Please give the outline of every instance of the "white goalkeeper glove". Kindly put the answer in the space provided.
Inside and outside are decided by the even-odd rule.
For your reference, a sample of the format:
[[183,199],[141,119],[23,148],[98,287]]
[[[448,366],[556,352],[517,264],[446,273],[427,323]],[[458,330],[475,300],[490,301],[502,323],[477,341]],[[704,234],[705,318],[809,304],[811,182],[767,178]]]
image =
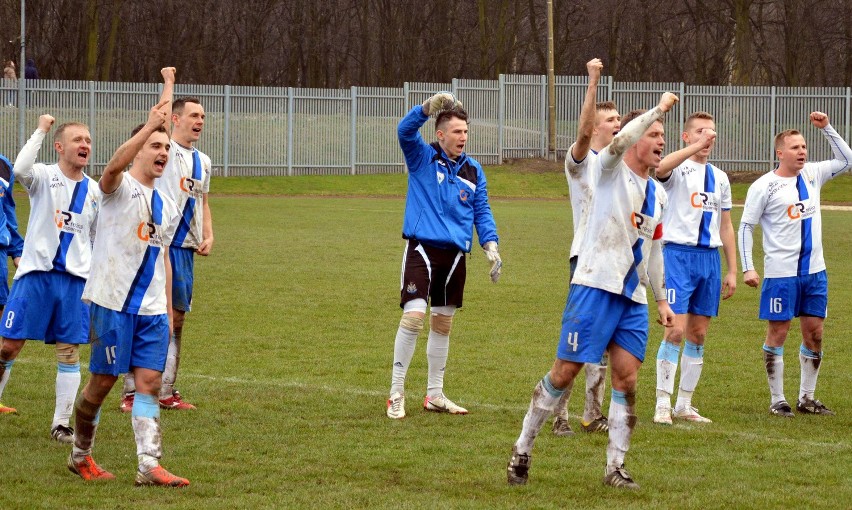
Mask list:
[[483,245],[484,252],[488,261],[491,265],[490,276],[493,283],[497,282],[502,273],[502,261],[498,251],[498,244],[494,241],[490,241]]
[[444,110],[449,110],[458,107],[462,107],[462,103],[456,99],[452,93],[448,92],[439,92],[426,100],[422,105],[424,114],[427,115],[436,115]]

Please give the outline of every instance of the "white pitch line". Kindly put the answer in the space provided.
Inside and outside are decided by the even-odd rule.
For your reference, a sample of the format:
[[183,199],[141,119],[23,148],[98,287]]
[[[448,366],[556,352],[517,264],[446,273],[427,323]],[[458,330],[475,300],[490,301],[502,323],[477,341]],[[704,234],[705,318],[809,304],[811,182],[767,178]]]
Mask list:
[[[344,389],[322,384],[313,384],[297,381],[275,380],[252,380],[236,377],[222,377],[199,374],[182,374],[182,378],[191,378],[207,380],[217,382],[226,382],[236,384],[255,384],[286,388],[293,388],[339,394],[345,391],[346,393],[379,398],[386,398],[387,391],[350,388]],[[835,450],[844,450],[850,447],[849,443],[825,442],[779,437],[770,437],[753,433],[733,430],[715,431],[709,433],[725,436],[734,436],[753,442],[763,441],[773,443],[810,446]],[[521,414],[527,407],[472,402],[468,401],[471,408],[482,408],[500,411],[513,411]],[[676,422],[675,429],[696,430],[701,430],[702,426]],[[572,414],[571,417],[580,420],[581,416]]]

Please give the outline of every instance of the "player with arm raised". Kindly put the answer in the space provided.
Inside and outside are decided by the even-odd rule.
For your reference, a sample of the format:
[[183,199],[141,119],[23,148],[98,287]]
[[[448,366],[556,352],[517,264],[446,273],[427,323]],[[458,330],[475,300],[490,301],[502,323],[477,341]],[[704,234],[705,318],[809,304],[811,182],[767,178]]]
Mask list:
[[[427,394],[422,407],[428,411],[467,415],[468,410],[452,402],[443,394],[443,378],[448,356],[449,340],[454,314],[462,304],[466,274],[466,253],[470,252],[474,226],[480,243],[491,266],[490,277],[496,283],[502,271],[502,262],[498,252],[498,235],[489,202],[485,175],[479,163],[464,152],[468,134],[467,114],[451,93],[438,93],[413,108],[399,123],[398,136],[408,169],[408,186],[402,236],[406,241],[401,274],[400,305],[403,311],[395,339],[391,386],[386,412],[389,419],[405,418],[404,382],[407,371],[414,353],[417,339],[424,326],[427,304],[430,308],[430,328],[426,350],[428,362]],[[431,115],[437,115],[435,123],[437,142],[427,144],[418,131]]]
[[50,165],[36,163],[38,151],[55,121],[51,115],[41,115],[38,127],[17,156],[14,166],[14,177],[23,185],[30,199],[30,215],[21,257],[6,307],[0,322],[0,334],[3,338],[0,354],[0,397],[9,378],[13,364],[28,338],[55,345],[57,364],[55,409],[51,427],[51,437],[61,443],[72,443],[74,430],[69,426],[73,405],[81,381],[79,345],[88,343],[88,308],[79,301],[89,273],[92,253],[91,237],[99,206],[100,194],[94,181],[84,173],[92,151],[91,136],[85,124],[73,122],[60,125],[54,133],[53,144],[59,158],[57,163]]
[[[603,65],[597,57],[587,63],[589,82],[580,116],[577,140],[570,148],[565,160],[565,169],[572,209],[573,236],[570,254],[570,276],[573,277],[580,246],[585,229],[586,215],[599,174],[599,168],[593,163],[602,149],[609,144],[620,129],[620,117],[614,103],[610,102],[596,103],[597,89]],[[581,425],[585,432],[607,432],[607,419],[602,412],[608,356],[606,352],[598,363],[587,363],[585,367],[586,379],[585,405]],[[557,406],[552,431],[559,436],[574,435],[568,422],[568,405],[573,385],[573,380]]]
[[[214,240],[211,214],[208,199],[211,174],[211,159],[195,147],[203,129],[206,115],[199,99],[194,97],[183,97],[174,101],[170,115],[171,125],[171,145],[168,164],[162,176],[156,180],[156,186],[160,193],[172,199],[182,213],[179,225],[169,250],[172,269],[174,333],[170,340],[169,352],[159,399],[161,408],[175,410],[193,410],[196,406],[184,400],[175,386],[179,367],[185,317],[191,308],[194,284],[194,255],[207,256],[211,253]],[[134,388],[132,374],[127,374],[125,381],[120,409],[124,412],[130,412],[133,404]]]
[[634,111],[623,119],[621,131],[598,156],[599,178],[589,209],[587,231],[597,234],[584,236],[563,317],[556,359],[549,373],[536,385],[519,437],[514,445],[507,469],[508,484],[525,484],[528,479],[533,443],[543,424],[553,411],[564,391],[585,363],[599,361],[605,349],[609,349],[612,386],[608,423],[609,440],[604,483],[614,487],[635,489],[639,487],[624,468],[624,459],[636,421],[635,410],[635,394],[639,368],[644,357],[648,336],[648,316],[646,288],[650,287],[655,298],[660,324],[670,327],[675,317],[666,300],[661,244],[663,211],[667,200],[665,191],[650,177],[650,171],[660,164],[665,143],[662,117],[677,101],[675,94],[665,93],[656,108],[648,112]]
[[102,404],[121,373],[134,372],[137,391],[131,413],[138,463],[135,485],[188,486],[190,481],[167,472],[159,463],[162,453],[162,438],[159,420],[158,395],[169,346],[171,309],[169,256],[167,248],[177,227],[179,216],[177,205],[154,188],[155,178],[161,176],[168,160],[170,140],[164,126],[168,118],[169,98],[165,98],[151,109],[147,122],[133,130],[132,137],[115,152],[98,184],[103,194],[90,277],[83,293],[83,299],[91,303],[92,345],[90,368],[92,376],[78,398],[75,407],[76,438],[67,463],[69,470],[88,481],[112,479],[113,475],[96,464],[91,455]]
[[[702,370],[705,338],[711,318],[718,315],[719,300],[729,298],[735,291],[737,282],[735,237],[730,214],[732,203],[729,179],[723,171],[707,162],[716,140],[714,117],[706,112],[695,112],[687,118],[681,138],[688,146],[665,157],[655,174],[669,196],[669,206],[665,211],[663,219],[664,226],[663,249],[666,273],[666,285],[669,304],[677,315],[674,327],[668,329],[657,353],[657,400],[653,422],[672,425],[672,417],[692,422],[707,423],[712,422],[698,413],[691,400]],[[685,337],[685,345],[681,359],[681,374],[677,400],[673,413],[671,403],[680,346]],[[723,280],[721,273],[719,246],[723,249],[728,270]]]
[[783,391],[784,345],[793,317],[799,317],[802,339],[799,351],[801,375],[797,411],[804,414],[833,415],[832,411],[814,397],[822,356],[823,326],[827,311],[828,288],[822,241],[820,198],[821,187],[831,179],[852,167],[852,149],[831,126],[827,114],[815,112],[810,114],[810,122],[822,132],[832,148],[834,159],[818,162],[807,162],[807,145],[802,134],[795,130],[786,130],[774,137],[778,167],[755,181],[749,188],[739,230],[740,252],[745,284],[755,288],[761,282],[752,260],[753,228],[759,223],[763,231],[764,279],[761,288],[759,318],[769,322],[763,353],[771,397],[770,414],[790,418],[795,417]]

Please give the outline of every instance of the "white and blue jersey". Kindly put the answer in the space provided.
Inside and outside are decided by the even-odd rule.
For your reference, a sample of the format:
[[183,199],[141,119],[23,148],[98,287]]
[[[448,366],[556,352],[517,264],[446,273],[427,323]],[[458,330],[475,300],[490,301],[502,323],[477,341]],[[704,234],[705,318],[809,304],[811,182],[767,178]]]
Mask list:
[[179,214],[174,203],[154,189],[142,185],[128,173],[124,173],[119,187],[111,193],[103,195],[101,211],[98,221],[98,234],[95,240],[91,274],[82,293],[84,301],[94,303],[102,307],[129,314],[146,315],[167,314],[166,282],[164,250],[168,248],[179,219]]
[[454,162],[443,152],[438,143],[427,144],[418,131],[429,117],[422,112],[422,105],[416,105],[398,124],[398,137],[409,172],[406,204],[403,227],[403,238],[416,240],[428,245],[446,249],[455,248],[470,253],[473,231],[475,225],[480,245],[490,241],[498,242],[497,231],[489,203],[485,175],[479,163],[464,153]]
[[15,281],[31,271],[62,271],[81,278],[88,278],[92,254],[92,240],[100,202],[100,191],[95,181],[83,173],[82,181],[75,181],[65,176],[57,164],[47,165],[35,163],[37,153],[46,133],[37,129],[19,154],[14,167],[14,175],[27,191],[31,204],[29,220],[21,259],[15,275]]
[[672,171],[668,178],[660,181],[668,195],[669,203],[663,217],[664,229],[663,242],[707,248],[717,248],[721,246],[720,225],[722,211],[728,211],[733,207],[729,180],[725,172],[709,163],[700,163],[690,160],[686,160]]
[[174,202],[181,214],[180,220],[171,243],[172,246],[194,250],[198,248],[203,240],[203,218],[204,214],[203,201],[204,195],[209,192],[211,172],[211,162],[209,157],[193,147],[185,148],[172,139],[168,162],[161,177],[155,180],[155,186],[160,194],[168,197]]
[[[822,130],[830,143],[835,156],[832,160],[806,163],[797,176],[781,177],[773,171],[762,176],[749,187],[741,222],[748,225],[760,224],[763,232],[764,264],[764,278],[775,278],[810,275],[825,270],[822,241],[820,201],[821,187],[831,179],[852,167],[852,150],[830,125]],[[751,257],[751,240],[740,239],[741,257],[744,271],[755,269]],[[744,236],[744,228],[739,230]]]

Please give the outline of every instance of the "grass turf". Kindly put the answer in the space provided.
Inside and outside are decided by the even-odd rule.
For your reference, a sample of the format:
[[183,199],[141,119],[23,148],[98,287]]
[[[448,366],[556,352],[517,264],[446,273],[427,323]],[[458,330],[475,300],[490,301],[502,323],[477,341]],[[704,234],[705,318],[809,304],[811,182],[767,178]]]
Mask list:
[[[559,199],[565,187],[561,173],[488,169],[494,212],[500,232],[505,275],[497,285],[489,283],[485,258],[477,249],[469,258],[465,305],[454,324],[446,381],[447,395],[472,411],[468,416],[435,415],[420,410],[426,380],[425,333],[420,339],[407,382],[407,419],[393,422],[384,413],[397,320],[402,198],[246,197],[248,188],[279,194],[396,196],[405,193],[404,176],[378,176],[216,180],[211,200],[217,238],[212,257],[196,259],[195,307],[188,317],[178,386],[186,399],[200,406],[195,412],[163,412],[164,466],[193,482],[185,491],[132,487],[136,451],[128,416],[119,413],[117,388],[105,402],[94,457],[119,477],[113,482],[86,484],[66,470],[68,449],[49,440],[55,370],[53,350],[33,341],[26,346],[16,364],[2,401],[19,409],[19,415],[0,416],[0,508],[134,508],[153,504],[160,508],[520,508],[777,507],[837,508],[852,497],[848,476],[852,398],[849,394],[850,324],[844,307],[852,298],[852,273],[845,258],[852,248],[847,231],[849,212],[823,211],[831,312],[825,327],[825,358],[816,395],[839,413],[831,418],[800,416],[788,421],[768,416],[769,399],[760,349],[766,326],[756,319],[759,292],[740,283],[735,297],[724,302],[708,336],[705,368],[693,402],[714,424],[661,427],[652,424],[655,379],[654,360],[663,329],[652,323],[645,367],[640,373],[637,428],[626,463],[643,490],[631,494],[601,486],[607,438],[598,434],[556,439],[545,427],[535,447],[529,486],[507,487],[504,468],[535,384],[551,365],[567,288],[567,254],[570,241],[570,205]],[[787,343],[786,394],[792,400],[798,391],[797,321]],[[573,415],[581,413],[583,395],[578,388],[569,409]],[[27,198],[21,197],[19,215],[26,219]]]

